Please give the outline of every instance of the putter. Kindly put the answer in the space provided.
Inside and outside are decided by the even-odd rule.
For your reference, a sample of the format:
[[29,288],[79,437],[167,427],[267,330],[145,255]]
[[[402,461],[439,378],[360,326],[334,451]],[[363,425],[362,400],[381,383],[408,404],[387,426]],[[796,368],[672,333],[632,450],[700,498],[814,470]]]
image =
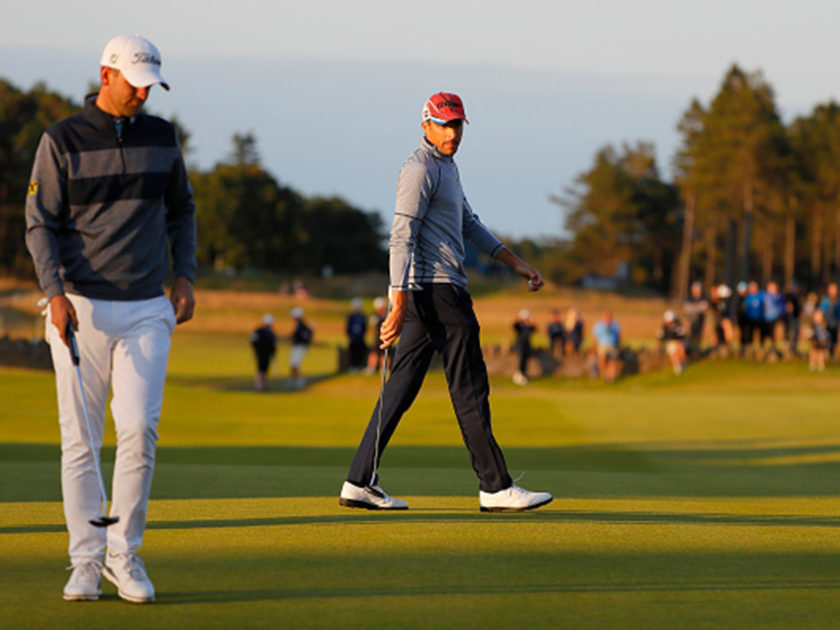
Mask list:
[[[376,439],[374,452],[373,469],[371,480],[369,486],[376,486],[378,471],[379,449],[379,444],[381,432],[381,427],[383,414],[384,390],[386,382],[386,374],[388,363],[390,345],[384,349],[383,360],[381,368],[381,379],[379,397],[379,402],[377,424]],[[415,291],[423,289],[418,284],[411,282],[409,286],[408,290]],[[390,293],[389,292],[388,309],[387,313],[390,313],[391,307]]]
[[80,355],[73,328],[72,323],[68,321],[66,335],[71,358],[75,368],[84,415],[87,432],[87,445],[93,456],[100,494],[100,513],[98,517],[88,520],[92,525],[103,528],[118,522],[119,516],[106,516],[108,501],[100,465],[100,458],[98,449],[93,444],[92,426],[86,401],[80,367]]
[[371,480],[369,485],[372,486],[376,485],[378,472],[379,446],[383,413],[384,393],[384,389],[386,381],[386,373],[390,346],[385,348],[383,356],[383,362],[381,368],[381,377],[376,435],[376,439],[374,452],[373,469]]

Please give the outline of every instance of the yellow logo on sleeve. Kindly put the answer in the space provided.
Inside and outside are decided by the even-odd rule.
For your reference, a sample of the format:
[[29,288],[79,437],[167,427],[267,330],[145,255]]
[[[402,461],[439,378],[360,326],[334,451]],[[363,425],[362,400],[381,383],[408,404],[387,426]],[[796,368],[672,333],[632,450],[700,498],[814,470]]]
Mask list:
[[30,181],[28,188],[28,195],[32,195],[36,194],[38,189],[38,185],[37,181]]

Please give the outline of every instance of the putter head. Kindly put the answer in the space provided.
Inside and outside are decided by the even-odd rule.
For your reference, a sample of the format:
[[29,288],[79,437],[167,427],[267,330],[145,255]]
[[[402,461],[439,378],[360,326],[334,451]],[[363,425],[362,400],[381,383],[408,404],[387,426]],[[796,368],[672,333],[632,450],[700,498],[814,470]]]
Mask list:
[[97,527],[107,527],[119,521],[119,516],[111,517],[103,515],[94,519],[90,519],[89,522],[93,525]]

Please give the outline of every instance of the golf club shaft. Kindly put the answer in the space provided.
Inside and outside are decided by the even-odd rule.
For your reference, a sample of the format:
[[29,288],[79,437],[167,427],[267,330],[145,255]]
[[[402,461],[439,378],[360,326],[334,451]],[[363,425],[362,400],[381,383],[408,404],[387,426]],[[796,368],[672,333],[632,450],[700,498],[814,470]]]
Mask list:
[[91,422],[85,394],[80,366],[80,353],[73,329],[72,324],[68,323],[66,336],[71,355],[71,359],[75,368],[87,433],[87,443],[93,457],[100,495],[100,511],[103,516],[106,514],[108,499],[101,470],[100,463],[99,449],[95,446]]
[[390,346],[385,348],[383,355],[383,360],[381,368],[381,378],[379,399],[376,438],[374,451],[373,470],[371,480],[371,485],[375,485],[378,472],[379,452],[379,448],[381,433],[381,428],[383,415],[384,395],[388,358]]
[[[374,455],[371,480],[370,485],[376,485],[378,470],[381,432],[381,428],[383,416],[384,396],[384,392],[386,381],[386,375],[390,346],[385,347],[383,355],[380,373],[381,377],[379,397],[376,438],[374,448]],[[392,304],[389,293],[386,315],[390,314]]]

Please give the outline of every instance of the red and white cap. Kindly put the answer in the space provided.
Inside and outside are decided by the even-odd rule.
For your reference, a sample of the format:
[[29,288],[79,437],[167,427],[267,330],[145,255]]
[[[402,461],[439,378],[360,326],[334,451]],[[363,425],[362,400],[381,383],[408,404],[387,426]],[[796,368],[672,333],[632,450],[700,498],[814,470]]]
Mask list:
[[422,113],[422,121],[431,121],[439,125],[443,125],[454,120],[461,120],[468,121],[465,115],[464,108],[461,98],[457,95],[452,93],[439,92],[428,99],[424,105]]
[[101,56],[100,65],[119,70],[130,84],[137,88],[149,87],[157,82],[165,89],[169,91],[169,85],[161,75],[161,57],[157,47],[148,40],[139,35],[119,35],[108,42]]

